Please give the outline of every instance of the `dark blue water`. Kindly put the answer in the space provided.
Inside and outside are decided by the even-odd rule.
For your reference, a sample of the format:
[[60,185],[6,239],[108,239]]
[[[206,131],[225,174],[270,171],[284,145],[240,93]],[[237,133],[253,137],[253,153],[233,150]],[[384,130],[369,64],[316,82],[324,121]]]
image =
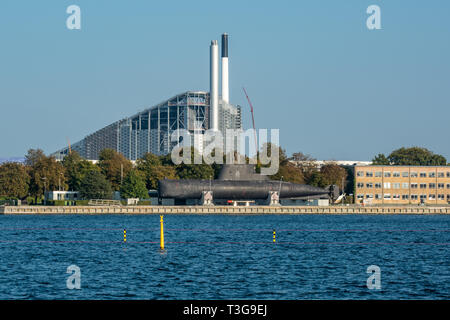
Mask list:
[[[0,299],[450,299],[450,217],[401,215],[387,216],[335,216],[329,215],[299,216],[201,216],[165,215],[166,253],[159,252],[159,216],[130,216],[126,215],[74,216],[0,216]],[[366,283],[368,276],[366,268],[375,264],[381,268],[381,290],[368,290]],[[65,280],[71,275],[66,272],[68,265],[77,265],[81,271],[81,290],[68,290]],[[273,243],[272,229],[276,229],[277,243]],[[127,229],[127,242],[123,243],[123,229]]]

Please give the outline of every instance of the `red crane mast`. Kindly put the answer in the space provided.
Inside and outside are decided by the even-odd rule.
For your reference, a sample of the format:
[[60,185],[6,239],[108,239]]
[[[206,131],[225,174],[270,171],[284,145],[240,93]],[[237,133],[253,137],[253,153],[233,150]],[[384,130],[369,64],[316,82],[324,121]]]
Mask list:
[[253,106],[247,93],[244,87],[243,86],[243,90],[246,97],[248,101],[250,107],[252,118],[253,127],[254,131],[255,145],[256,150],[258,153],[258,149],[257,138],[255,124],[254,115]]

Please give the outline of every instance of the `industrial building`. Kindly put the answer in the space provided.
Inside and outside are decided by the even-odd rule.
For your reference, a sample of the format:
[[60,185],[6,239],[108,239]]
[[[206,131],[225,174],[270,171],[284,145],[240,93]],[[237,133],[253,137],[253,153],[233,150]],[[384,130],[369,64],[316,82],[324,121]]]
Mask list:
[[450,203],[450,166],[355,166],[355,197],[356,203],[373,204],[445,204]]
[[[210,48],[210,92],[200,91],[188,91],[177,95],[156,105],[134,115],[113,123],[87,136],[82,140],[72,145],[71,149],[76,151],[83,157],[90,160],[98,160],[99,154],[105,148],[113,149],[121,153],[130,160],[140,159],[144,154],[149,152],[158,155],[168,154],[178,142],[170,139],[172,133],[179,129],[187,129],[193,138],[191,144],[201,151],[203,142],[202,136],[205,131],[209,129],[223,132],[227,129],[242,129],[241,107],[229,103],[228,40],[228,34],[222,34],[221,95],[219,95],[219,52],[217,40],[212,40]],[[51,154],[57,159],[61,159],[69,153],[69,146]]]

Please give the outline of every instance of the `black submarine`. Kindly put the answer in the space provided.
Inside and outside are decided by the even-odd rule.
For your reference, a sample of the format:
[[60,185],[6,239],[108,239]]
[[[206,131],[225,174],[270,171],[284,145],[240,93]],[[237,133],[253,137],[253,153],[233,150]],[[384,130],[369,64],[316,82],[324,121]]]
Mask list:
[[332,201],[338,197],[339,190],[337,186],[330,186],[326,188],[322,188],[301,184],[272,180],[266,176],[255,173],[255,165],[241,164],[226,165],[223,166],[217,180],[169,180],[167,179],[159,180],[158,193],[160,199],[171,198],[176,200],[199,199],[204,198],[205,194],[209,192],[211,197],[215,200],[256,201],[266,200],[268,201],[275,196],[275,201],[282,199],[314,199],[328,197]]

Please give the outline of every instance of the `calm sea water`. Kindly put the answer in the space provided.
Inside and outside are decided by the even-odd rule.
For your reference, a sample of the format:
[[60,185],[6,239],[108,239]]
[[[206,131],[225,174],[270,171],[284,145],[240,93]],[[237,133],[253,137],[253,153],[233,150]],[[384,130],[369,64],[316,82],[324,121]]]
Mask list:
[[[354,215],[242,216],[201,216],[171,215],[165,216],[166,253],[159,250],[159,216],[106,215],[102,216],[0,216],[0,299],[450,299],[450,217],[401,215],[385,216]],[[370,265],[379,266],[381,271],[381,290],[369,290],[366,285],[368,276],[367,269]],[[81,271],[81,290],[69,290],[66,285],[69,265],[77,265]],[[123,229],[127,229],[127,242],[123,243]],[[276,229],[276,244],[273,243],[273,229]]]

